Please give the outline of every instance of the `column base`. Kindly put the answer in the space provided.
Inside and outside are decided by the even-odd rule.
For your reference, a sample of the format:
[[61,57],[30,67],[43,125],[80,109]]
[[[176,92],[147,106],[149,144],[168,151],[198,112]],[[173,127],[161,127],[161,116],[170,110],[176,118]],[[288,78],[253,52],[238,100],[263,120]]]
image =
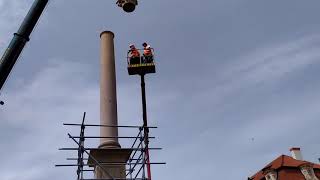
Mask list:
[[[94,176],[98,179],[108,179],[114,177],[112,178],[125,179],[126,177],[126,165],[125,165],[128,161],[133,150],[129,149],[112,148],[108,149],[103,148],[101,149],[91,150],[90,152],[90,156],[88,160],[88,163],[90,167],[95,167]],[[93,160],[91,156],[95,159],[102,165],[103,169],[97,165],[95,161]],[[107,172],[107,173],[103,170],[104,168]]]
[[111,141],[105,141],[98,146],[98,148],[105,149],[111,148],[120,149],[121,147],[119,143],[120,142],[109,140]]

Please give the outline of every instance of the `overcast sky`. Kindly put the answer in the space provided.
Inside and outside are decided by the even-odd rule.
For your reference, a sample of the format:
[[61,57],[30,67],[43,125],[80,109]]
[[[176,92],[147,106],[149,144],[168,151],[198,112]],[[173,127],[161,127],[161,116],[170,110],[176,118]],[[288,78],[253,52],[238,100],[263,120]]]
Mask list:
[[[320,72],[320,35],[319,12],[320,0],[204,0],[198,1],[184,0],[140,0],[135,13],[128,14],[119,9],[112,0],[51,0],[48,5],[3,90],[0,97],[6,104],[0,108],[0,150],[1,156],[0,174],[2,180],[46,180],[76,179],[76,168],[54,168],[55,164],[67,163],[64,158],[77,155],[58,151],[58,147],[70,147],[75,145],[67,137],[68,131],[77,136],[78,129],[61,126],[63,122],[80,123],[83,111],[87,111],[87,123],[99,124],[99,33],[105,30],[114,31],[115,38],[119,125],[141,125],[140,86],[138,77],[129,77],[126,70],[126,53],[129,43],[134,43],[141,47],[142,42],[147,41],[156,49],[157,73],[146,77],[147,85],[148,111],[150,124],[159,128],[150,133],[158,138],[152,142],[152,147],[163,147],[165,150],[151,154],[151,161],[165,161],[168,165],[152,167],[154,180],[169,179],[191,180],[200,179],[222,179],[226,180],[245,179],[252,175],[281,154],[289,154],[289,149],[294,146],[301,147],[304,159],[315,163],[320,156],[319,130],[320,124]],[[32,4],[32,0],[0,0],[0,53],[2,54]],[[89,128],[87,132],[91,135],[98,135],[99,130]],[[89,145],[95,147],[99,144],[92,140]],[[129,133],[121,130],[120,135]]]

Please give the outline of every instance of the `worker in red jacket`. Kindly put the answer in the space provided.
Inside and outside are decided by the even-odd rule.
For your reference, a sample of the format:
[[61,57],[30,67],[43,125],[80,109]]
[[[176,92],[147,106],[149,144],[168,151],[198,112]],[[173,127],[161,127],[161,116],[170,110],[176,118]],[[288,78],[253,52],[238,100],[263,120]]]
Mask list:
[[143,53],[143,58],[145,63],[152,63],[153,61],[153,55],[151,46],[149,45],[145,42],[142,44],[144,50]]
[[131,64],[140,64],[140,54],[138,49],[136,49],[136,47],[132,44],[131,43],[129,47],[130,47],[129,53],[130,63]]

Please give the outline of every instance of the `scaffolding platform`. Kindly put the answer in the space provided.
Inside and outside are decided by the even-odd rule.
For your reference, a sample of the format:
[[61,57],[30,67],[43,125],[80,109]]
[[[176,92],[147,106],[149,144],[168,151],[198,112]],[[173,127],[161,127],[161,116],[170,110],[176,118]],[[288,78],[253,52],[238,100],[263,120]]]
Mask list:
[[[69,138],[73,140],[76,146],[76,147],[61,148],[58,150],[71,151],[76,151],[78,156],[79,157],[70,157],[65,160],[74,161],[74,163],[61,164],[57,164],[56,167],[77,167],[76,174],[77,172],[77,180],[103,180],[100,178],[90,178],[88,172],[97,172],[97,170],[110,176],[110,178],[105,180],[150,180],[146,177],[147,171],[147,166],[154,165],[163,165],[167,163],[163,162],[150,162],[149,150],[153,151],[156,150],[161,150],[162,148],[149,147],[149,140],[156,137],[150,137],[144,133],[146,129],[154,129],[158,127],[134,126],[120,126],[88,124],[84,124],[86,113],[84,113],[82,123],[78,124],[64,123],[65,126],[80,126],[80,136],[73,136],[68,134]],[[120,136],[116,138],[129,140],[133,141],[129,147],[119,148],[91,148],[85,146],[85,141],[90,139],[109,138],[115,138],[113,137],[85,136],[85,127],[107,127],[128,128],[137,130],[137,135],[131,136]],[[122,177],[118,177],[108,170],[108,169],[119,166],[123,167]]]

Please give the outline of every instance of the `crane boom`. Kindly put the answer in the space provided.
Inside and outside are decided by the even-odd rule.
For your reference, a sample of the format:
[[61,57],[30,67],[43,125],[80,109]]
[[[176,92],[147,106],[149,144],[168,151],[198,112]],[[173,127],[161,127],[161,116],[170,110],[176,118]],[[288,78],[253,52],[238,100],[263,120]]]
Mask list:
[[27,15],[23,21],[19,29],[15,34],[8,47],[5,51],[0,61],[0,90],[1,90],[12,69],[14,66],[22,51],[25,46],[25,44],[29,41],[29,37],[38,21],[48,2],[48,0],[35,0],[29,11]]

